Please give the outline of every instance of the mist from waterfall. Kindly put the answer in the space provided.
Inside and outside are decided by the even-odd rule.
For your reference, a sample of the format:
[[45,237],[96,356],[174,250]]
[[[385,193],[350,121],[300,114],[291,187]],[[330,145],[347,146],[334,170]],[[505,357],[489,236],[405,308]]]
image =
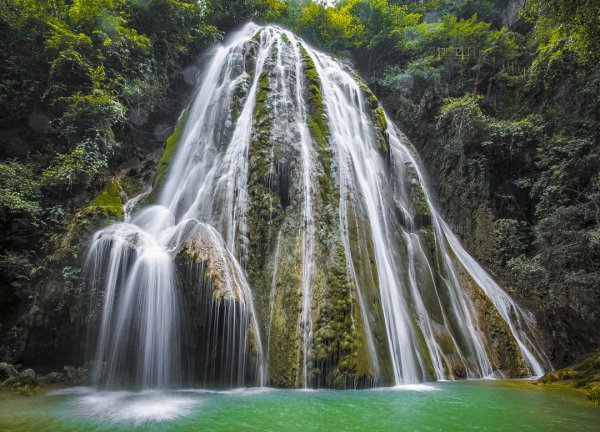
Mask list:
[[[534,318],[516,303],[468,253],[435,208],[416,153],[349,67],[309,46],[290,32],[275,26],[260,27],[250,23],[214,51],[186,115],[184,130],[164,183],[155,192],[155,202],[132,210],[140,199],[128,204],[127,219],[96,232],[91,242],[85,266],[98,314],[95,358],[108,366],[96,372],[98,385],[114,387],[168,388],[196,384],[231,387],[254,385],[355,387],[383,384],[411,384],[429,380],[492,377],[503,367],[478,310],[488,304],[516,349],[516,362],[530,375],[540,375],[551,366],[536,341]],[[314,67],[316,74],[307,77],[307,68]],[[318,138],[323,124],[327,133]]]

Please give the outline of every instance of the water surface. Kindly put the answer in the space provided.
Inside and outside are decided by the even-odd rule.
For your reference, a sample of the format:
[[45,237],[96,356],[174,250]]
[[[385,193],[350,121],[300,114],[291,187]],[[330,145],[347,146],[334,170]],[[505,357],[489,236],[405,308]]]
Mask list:
[[188,390],[169,392],[102,392],[82,387],[44,393],[29,397],[8,393],[0,393],[0,430],[13,432],[30,431],[216,431],[385,431],[536,431],[598,431],[600,427],[600,408],[592,405],[582,394],[572,391],[539,387],[527,382],[497,381],[470,381],[466,382],[446,382],[359,391],[298,391],[257,388],[226,391]]

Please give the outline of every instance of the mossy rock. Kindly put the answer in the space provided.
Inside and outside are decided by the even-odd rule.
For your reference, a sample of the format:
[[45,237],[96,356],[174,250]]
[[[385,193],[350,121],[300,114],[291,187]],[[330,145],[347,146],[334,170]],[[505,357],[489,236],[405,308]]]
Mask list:
[[173,132],[166,141],[163,153],[158,163],[156,173],[153,184],[153,191],[156,191],[152,194],[154,197],[156,192],[163,184],[168,174],[169,168],[179,145],[189,117],[189,111],[185,111],[181,118],[181,119],[176,126]]
[[563,382],[572,387],[583,391],[592,402],[596,404],[600,404],[600,349],[597,349],[596,351],[582,357],[571,366],[555,371],[549,372],[537,381],[544,384],[558,382]]
[[413,214],[414,221],[418,228],[427,227],[431,225],[432,218],[431,209],[423,188],[416,171],[413,165],[408,162],[405,163],[405,168],[408,174],[407,176],[408,180],[408,193]]
[[355,74],[355,78],[364,92],[366,101],[368,103],[370,110],[376,110],[379,106],[379,102],[377,98],[368,86],[356,71]]
[[424,362],[425,368],[428,375],[429,379],[434,380],[436,379],[436,373],[428,346],[421,328],[414,317],[412,317],[413,327],[415,330],[421,356]]
[[387,132],[388,124],[385,113],[378,99],[367,85],[357,73],[355,73],[355,77],[362,90],[374,129],[375,133],[373,137],[375,147],[386,160],[390,161],[390,146],[389,137]]
[[484,335],[487,342],[486,346],[489,356],[497,368],[503,372],[508,378],[517,378],[529,375],[528,371],[517,343],[512,334],[508,325],[500,315],[492,302],[461,265],[457,263],[459,280],[469,296],[477,312],[479,325]]
[[[238,291],[242,289],[239,285],[236,290],[232,290],[236,284],[240,285],[242,283],[242,275],[238,274],[234,263],[230,261],[228,256],[221,251],[224,246],[214,243],[213,238],[208,235],[203,235],[202,231],[198,230],[199,237],[191,239],[183,243],[178,252],[175,259],[180,269],[191,272],[193,277],[198,279],[199,286],[210,286],[212,298],[219,301],[228,300],[239,301]],[[227,280],[229,276],[232,280]]]
[[[306,81],[308,84],[308,110],[307,121],[309,130],[319,156],[319,161],[322,169],[318,178],[320,194],[323,207],[330,206],[337,209],[339,197],[337,193],[332,175],[333,153],[329,141],[329,129],[327,125],[325,112],[323,104],[321,82],[314,61],[304,47],[301,47],[301,53],[304,66],[304,73]],[[332,224],[332,219],[330,213],[324,223]]]
[[126,201],[126,195],[122,188],[118,178],[114,178],[109,179],[105,186],[98,196],[92,201],[86,210],[88,212],[100,211],[103,214],[109,219],[122,219],[124,215],[123,207]]
[[121,184],[122,176],[116,176],[109,179],[104,187],[98,195],[85,207],[73,215],[71,219],[68,223],[65,231],[60,237],[57,242],[55,252],[49,259],[57,262],[62,260],[66,256],[77,255],[85,243],[90,237],[93,231],[111,222],[122,220],[124,216],[124,212],[123,207],[128,197]]

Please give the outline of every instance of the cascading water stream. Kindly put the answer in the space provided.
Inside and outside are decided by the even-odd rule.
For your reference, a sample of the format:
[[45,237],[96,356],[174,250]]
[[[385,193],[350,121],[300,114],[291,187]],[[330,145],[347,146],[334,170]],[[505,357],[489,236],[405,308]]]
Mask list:
[[312,144],[307,124],[306,109],[302,95],[302,65],[300,51],[296,42],[292,44],[296,67],[295,100],[297,126],[300,133],[300,141],[302,150],[303,192],[304,204],[303,213],[304,221],[302,258],[303,262],[302,287],[302,295],[303,301],[302,305],[301,324],[303,332],[303,386],[308,388],[308,367],[310,360],[310,347],[313,334],[312,309],[312,292],[314,256],[313,257],[314,228],[311,192],[312,180],[311,176],[312,170]]
[[[425,179],[409,145],[402,139],[373,96],[348,67],[310,47],[287,30],[249,24],[214,52],[187,114],[180,120],[185,126],[163,185],[156,185],[156,203],[131,211],[147,194],[128,202],[125,219],[94,234],[86,263],[99,320],[95,359],[109,363],[105,371],[97,370],[99,384],[162,388],[198,383],[225,386],[259,385],[356,387],[380,383],[409,384],[434,379],[487,376],[512,367],[514,375],[539,374],[550,365],[535,341],[533,319],[470,257],[433,206]],[[491,336],[504,334],[506,344],[516,344],[512,363],[492,348]],[[489,302],[501,322],[487,322],[481,311]]]
[[[508,326],[520,349],[529,364],[534,375],[539,376],[543,375],[550,362],[544,352],[531,340],[534,322],[533,316],[518,305],[466,251],[456,236],[445,221],[441,217],[433,205],[426,184],[426,179],[417,161],[404,144],[393,126],[388,130],[392,144],[402,153],[402,157],[409,161],[414,168],[423,187],[429,205],[433,212],[437,235],[441,237],[443,235],[457,259],[473,278],[492,302],[499,313]],[[445,253],[446,262],[449,267],[453,266],[451,258]],[[516,314],[516,324],[510,314]]]
[[341,184],[353,185],[364,199],[363,204],[369,219],[373,240],[387,333],[392,359],[395,383],[415,383],[423,380],[423,375],[419,376],[417,365],[419,361],[415,335],[409,321],[410,317],[394,266],[390,247],[387,216],[381,191],[384,187],[381,179],[385,172],[383,161],[376,152],[371,138],[370,125],[363,113],[361,90],[357,81],[338,66],[336,62],[326,56],[314,54],[319,75],[323,78],[323,91],[331,128],[331,134],[337,147],[340,170]]

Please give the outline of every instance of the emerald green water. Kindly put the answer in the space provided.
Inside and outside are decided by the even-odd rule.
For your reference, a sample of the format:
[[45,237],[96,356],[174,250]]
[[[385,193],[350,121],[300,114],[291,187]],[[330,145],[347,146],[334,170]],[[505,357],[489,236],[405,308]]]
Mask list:
[[541,388],[528,383],[493,381],[471,381],[467,382],[445,382],[399,389],[382,389],[358,391],[296,391],[265,389],[248,389],[220,392],[198,390],[165,393],[98,392],[88,388],[78,388],[26,397],[11,393],[0,394],[0,431],[130,431],[325,431],[481,431],[600,431],[600,408],[591,405],[583,395],[572,391]]

